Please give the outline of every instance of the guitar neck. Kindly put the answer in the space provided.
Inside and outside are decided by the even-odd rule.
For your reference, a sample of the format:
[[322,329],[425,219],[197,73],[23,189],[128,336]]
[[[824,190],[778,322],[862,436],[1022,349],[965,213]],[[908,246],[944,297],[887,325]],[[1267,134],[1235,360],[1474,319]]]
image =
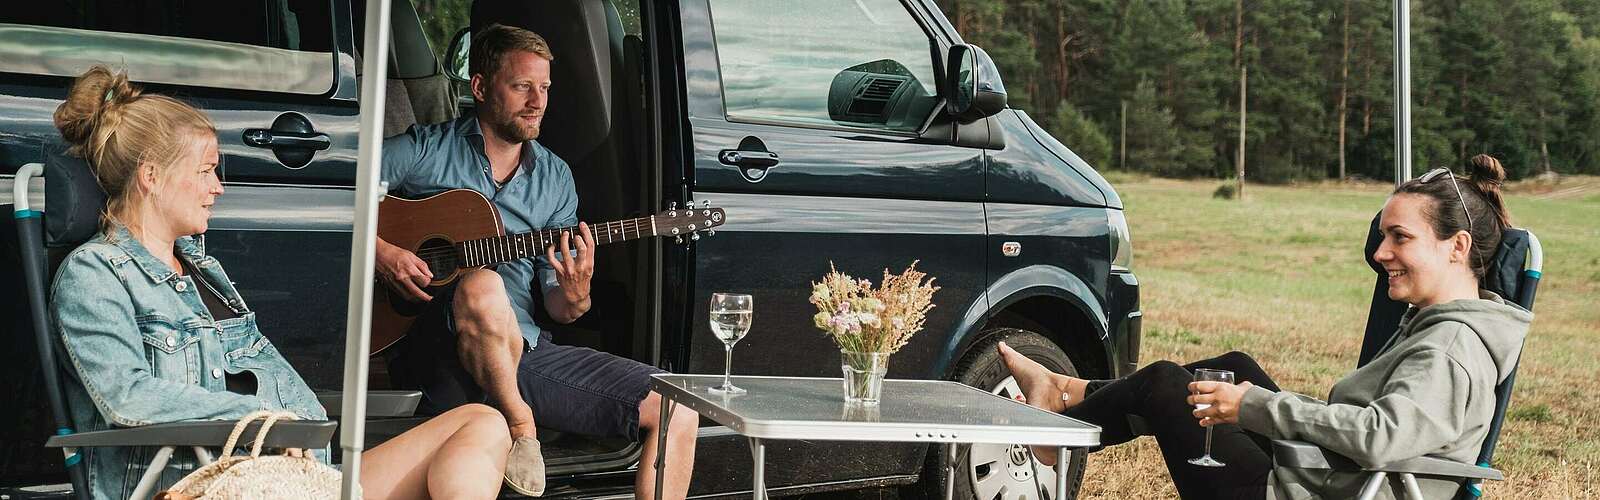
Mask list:
[[[455,243],[455,247],[462,257],[464,266],[483,266],[543,255],[547,247],[559,244],[562,233],[570,231],[573,238],[577,238],[579,232],[577,226],[551,228],[530,232],[495,236]],[[655,236],[654,216],[589,225],[596,246]]]

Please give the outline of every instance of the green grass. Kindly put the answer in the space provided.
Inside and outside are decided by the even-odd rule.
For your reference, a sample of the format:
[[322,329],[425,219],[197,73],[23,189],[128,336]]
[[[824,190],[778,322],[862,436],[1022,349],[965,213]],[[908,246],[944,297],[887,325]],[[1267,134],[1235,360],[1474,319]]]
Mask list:
[[[1171,181],[1118,173],[1116,186],[1126,205],[1135,249],[1133,267],[1140,279],[1145,321],[1141,363],[1170,359],[1183,362],[1241,349],[1255,356],[1285,389],[1320,397],[1356,363],[1375,276],[1361,255],[1370,219],[1381,207],[1390,187],[1384,184],[1323,183],[1292,186],[1246,186],[1242,201],[1212,198],[1218,181]],[[1600,178],[1569,178],[1560,185],[1508,186],[1508,202],[1516,225],[1533,230],[1543,244],[1546,261],[1531,334],[1527,342],[1507,425],[1495,462],[1509,480],[1488,485],[1490,495],[1521,498],[1568,498],[1593,496],[1600,488],[1600,411],[1592,403],[1600,394],[1600,288],[1600,194]],[[1151,443],[1140,442],[1120,451],[1093,454],[1085,493],[1088,498],[1171,497],[1173,489],[1151,479],[1166,477],[1159,455]]]

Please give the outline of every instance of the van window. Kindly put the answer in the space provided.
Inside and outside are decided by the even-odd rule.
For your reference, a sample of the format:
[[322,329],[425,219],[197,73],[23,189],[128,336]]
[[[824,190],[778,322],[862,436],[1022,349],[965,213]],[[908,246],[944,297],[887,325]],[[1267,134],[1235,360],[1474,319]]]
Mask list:
[[331,6],[330,0],[261,0],[198,2],[179,0],[37,0],[26,8],[0,9],[0,72],[74,77],[96,63],[127,72],[136,81],[208,87],[322,95],[332,87],[334,76]]
[[860,127],[907,132],[919,131],[936,104],[932,41],[899,0],[713,0],[710,5],[727,117],[733,121],[776,122],[804,125]]

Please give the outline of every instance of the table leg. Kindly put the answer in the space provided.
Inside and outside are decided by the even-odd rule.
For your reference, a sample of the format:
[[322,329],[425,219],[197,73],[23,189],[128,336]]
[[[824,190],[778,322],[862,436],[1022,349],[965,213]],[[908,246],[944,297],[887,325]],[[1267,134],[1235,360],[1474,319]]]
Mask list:
[[1062,498],[1066,496],[1068,465],[1071,460],[1070,451],[1067,447],[1058,447],[1057,452],[1057,462],[1055,466],[1056,477],[1055,498]]
[[662,395],[659,399],[660,410],[657,428],[657,447],[655,460],[653,466],[655,471],[654,486],[654,494],[652,498],[657,499],[662,498],[664,487],[665,463],[668,439],[668,429],[676,402]]
[[764,479],[764,445],[760,439],[752,437],[749,440],[753,461],[753,475],[752,482],[753,494],[752,498],[756,500],[768,500],[767,490]]
[[955,467],[960,446],[956,443],[949,443],[947,446],[947,453],[945,469],[946,475],[946,483],[945,500],[954,500]]

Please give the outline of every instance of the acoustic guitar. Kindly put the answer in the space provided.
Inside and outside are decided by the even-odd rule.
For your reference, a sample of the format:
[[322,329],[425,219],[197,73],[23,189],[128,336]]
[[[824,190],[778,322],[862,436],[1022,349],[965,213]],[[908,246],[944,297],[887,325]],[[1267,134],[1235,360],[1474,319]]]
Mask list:
[[[387,196],[379,205],[377,235],[387,242],[413,252],[427,265],[434,277],[426,289],[431,295],[436,287],[450,284],[468,270],[505,262],[544,255],[546,247],[558,244],[563,231],[571,231],[574,238],[578,233],[578,227],[559,227],[524,233],[506,234],[501,218],[492,203],[480,193],[467,189],[455,189],[417,200]],[[698,239],[700,232],[711,230],[725,223],[724,210],[706,205],[672,209],[650,216],[589,225],[597,246],[655,236]],[[412,302],[382,283],[374,287],[372,309],[371,354],[376,354],[398,342],[406,333],[427,304]]]

